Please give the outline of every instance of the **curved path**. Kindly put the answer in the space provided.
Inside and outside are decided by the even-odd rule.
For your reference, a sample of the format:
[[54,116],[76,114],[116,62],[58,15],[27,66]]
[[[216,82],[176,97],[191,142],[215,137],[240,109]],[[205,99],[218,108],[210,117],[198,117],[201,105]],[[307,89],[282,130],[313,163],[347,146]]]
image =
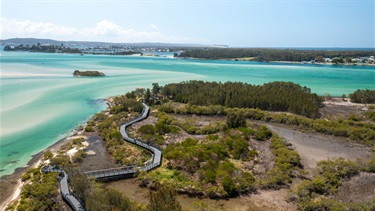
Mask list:
[[42,171],[46,173],[49,172],[59,172],[61,177],[60,178],[60,183],[59,183],[61,195],[65,202],[75,211],[84,211],[85,209],[81,202],[81,201],[78,200],[70,191],[68,183],[68,176],[64,170],[62,170],[55,166],[46,166],[42,168]]
[[[147,105],[143,103],[144,108],[140,116],[120,126],[120,132],[124,140],[148,150],[152,153],[152,160],[146,165],[142,167],[128,166],[118,168],[104,169],[94,171],[84,172],[87,176],[97,179],[95,180],[113,180],[131,177],[135,175],[141,171],[149,171],[160,166],[162,162],[162,153],[160,149],[154,146],[149,145],[139,140],[131,138],[126,132],[126,128],[137,122],[141,121],[147,118],[151,109]],[[60,191],[63,198],[71,208],[75,211],[81,211],[85,209],[81,202],[70,192],[68,182],[68,176],[65,171],[62,170],[55,166],[46,166],[42,168],[43,172],[61,172],[60,187]]]

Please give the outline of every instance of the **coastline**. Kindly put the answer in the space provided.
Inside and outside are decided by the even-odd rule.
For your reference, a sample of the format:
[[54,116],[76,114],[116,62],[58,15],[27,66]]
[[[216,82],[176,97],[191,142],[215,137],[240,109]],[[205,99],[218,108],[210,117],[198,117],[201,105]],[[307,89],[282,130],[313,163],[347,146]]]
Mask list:
[[[4,210],[6,206],[12,202],[17,198],[18,198],[19,194],[18,190],[22,188],[23,184],[21,181],[21,177],[28,169],[37,167],[41,161],[44,152],[48,150],[52,151],[56,151],[63,145],[69,142],[69,137],[76,134],[78,132],[76,132],[71,135],[61,139],[52,145],[32,156],[31,160],[28,162],[26,167],[21,167],[16,169],[12,174],[8,175],[6,175],[0,178],[0,192],[2,193],[0,196],[0,210]],[[18,195],[16,197],[16,195],[18,191]]]
[[[71,141],[71,137],[78,136],[84,131],[82,127],[88,123],[86,121],[85,123],[76,127],[71,134],[59,140],[53,144],[34,155],[32,157],[28,162],[26,166],[18,168],[11,174],[2,176],[0,179],[0,192],[3,194],[0,194],[0,210],[4,210],[9,204],[18,199],[21,191],[20,191],[24,184],[21,180],[22,175],[29,169],[37,167],[41,163],[44,152],[49,151],[56,153],[60,149],[62,145],[69,143]],[[107,110],[111,103],[111,98],[116,96],[111,96],[103,99],[106,103],[107,107],[103,111]]]
[[327,65],[332,66],[330,65],[339,66],[358,66],[362,67],[363,66],[367,66],[374,67],[375,63],[372,64],[368,63],[359,63],[361,64],[353,63],[340,63],[336,64],[331,62],[323,62],[325,63],[317,62],[312,63],[309,61],[302,62],[298,61],[258,61],[252,58],[232,58],[212,59],[204,58],[188,57],[176,57],[176,59],[189,60],[218,61],[226,61],[245,62],[252,62],[280,64],[292,64],[311,65]]

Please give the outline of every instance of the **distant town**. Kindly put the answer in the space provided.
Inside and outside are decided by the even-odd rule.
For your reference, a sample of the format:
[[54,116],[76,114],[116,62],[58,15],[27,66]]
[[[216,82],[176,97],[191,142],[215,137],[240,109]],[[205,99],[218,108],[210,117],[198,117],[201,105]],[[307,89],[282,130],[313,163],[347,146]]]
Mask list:
[[22,51],[52,53],[73,53],[82,55],[87,54],[118,55],[160,56],[169,57],[176,57],[184,59],[197,59],[247,61],[276,62],[311,64],[329,64],[352,65],[375,65],[375,53],[374,49],[309,49],[251,48],[231,48],[226,45],[205,45],[183,44],[157,43],[114,43],[96,42],[74,41],[60,41],[45,39],[23,38],[13,38],[15,39],[0,40],[0,43],[3,47],[4,51]]

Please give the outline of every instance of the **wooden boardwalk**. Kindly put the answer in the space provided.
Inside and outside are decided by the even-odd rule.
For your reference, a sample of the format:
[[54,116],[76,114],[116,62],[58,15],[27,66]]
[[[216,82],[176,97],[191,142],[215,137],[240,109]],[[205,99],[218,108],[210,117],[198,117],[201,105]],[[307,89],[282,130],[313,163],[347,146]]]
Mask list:
[[62,170],[57,167],[53,166],[47,166],[42,168],[42,171],[46,173],[51,172],[59,172],[60,174],[60,180],[59,184],[60,190],[61,195],[64,200],[69,206],[74,211],[82,211],[86,210],[83,205],[70,191],[68,181],[68,176],[65,171]]
[[[139,146],[151,152],[152,154],[152,158],[150,162],[146,165],[141,167],[136,167],[135,165],[122,167],[118,168],[104,169],[92,171],[84,172],[88,177],[93,178],[97,180],[115,180],[119,179],[132,177],[136,175],[141,171],[149,171],[156,168],[160,166],[162,162],[162,152],[159,148],[145,143],[141,140],[130,138],[126,131],[126,128],[137,122],[141,121],[147,118],[150,112],[150,108],[145,104],[143,103],[144,108],[140,116],[120,126],[120,132],[124,140],[131,143]],[[81,202],[70,192],[68,182],[68,176],[65,171],[62,170],[57,167],[47,166],[42,168],[42,171],[46,173],[49,172],[61,172],[60,187],[60,191],[63,198],[74,211],[81,211],[85,209]]]

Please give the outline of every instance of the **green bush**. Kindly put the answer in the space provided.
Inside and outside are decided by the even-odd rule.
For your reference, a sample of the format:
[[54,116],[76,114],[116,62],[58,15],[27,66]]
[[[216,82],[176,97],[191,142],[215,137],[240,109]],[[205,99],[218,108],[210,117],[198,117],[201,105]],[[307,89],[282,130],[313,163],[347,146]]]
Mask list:
[[155,130],[154,126],[147,124],[149,125],[144,125],[139,128],[137,132],[143,134],[148,134],[152,135],[155,134]]
[[88,125],[85,127],[85,132],[94,132],[95,131],[93,127]]
[[53,157],[53,153],[52,152],[48,150],[49,151],[45,151],[43,154],[43,159],[46,160],[51,159]]
[[297,170],[301,167],[300,161],[300,157],[298,153],[288,148],[289,144],[274,134],[271,139],[272,152],[275,156],[275,167],[266,173],[266,178],[259,182],[262,187],[267,188],[273,189],[277,189],[281,187],[289,185],[292,181],[293,171]]
[[272,134],[272,132],[265,126],[261,126],[255,133],[255,139],[260,141],[264,141],[270,138],[271,138]]
[[228,175],[226,176],[225,176],[222,182],[222,186],[224,190],[228,193],[229,196],[233,196],[237,195],[236,186],[232,178]]

